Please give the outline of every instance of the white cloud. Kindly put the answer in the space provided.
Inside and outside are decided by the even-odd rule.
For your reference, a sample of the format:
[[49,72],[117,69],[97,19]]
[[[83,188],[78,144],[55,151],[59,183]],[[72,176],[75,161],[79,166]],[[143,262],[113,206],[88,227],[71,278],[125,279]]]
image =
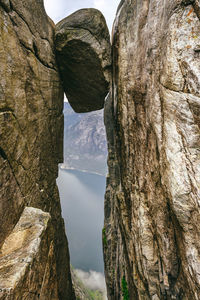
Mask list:
[[52,18],[55,23],[56,23],[73,12],[79,9],[91,7],[99,9],[104,15],[106,19],[109,28],[111,31],[112,23],[113,23],[118,4],[119,4],[120,0],[67,0],[69,1],[63,0],[44,0],[44,3],[47,14]]
[[106,6],[106,4],[105,0],[94,0],[94,8],[96,8],[100,10],[104,10]]
[[89,272],[86,272],[82,270],[76,269],[75,272],[76,274],[81,280],[85,286],[92,290],[98,290],[102,291],[104,295],[104,299],[106,300],[107,298],[106,293],[106,289],[105,278],[103,274],[95,271],[90,270]]
[[64,95],[64,102],[68,102],[68,100],[65,94]]
[[44,0],[44,4],[47,14],[52,18],[55,23],[57,23],[63,16],[63,8],[62,1],[58,0],[55,3],[55,0]]

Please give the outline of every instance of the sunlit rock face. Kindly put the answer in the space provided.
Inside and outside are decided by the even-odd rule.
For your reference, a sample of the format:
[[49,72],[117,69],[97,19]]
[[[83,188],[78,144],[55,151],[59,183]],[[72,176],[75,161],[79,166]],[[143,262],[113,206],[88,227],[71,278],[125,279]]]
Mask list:
[[45,213],[41,210],[30,207],[26,207],[14,229],[4,242],[0,254],[0,299],[58,299],[58,293],[56,275],[54,246],[53,235],[53,230],[51,222],[51,218],[49,213]]
[[103,15],[97,9],[81,9],[64,19],[56,25],[56,31],[55,38],[57,58],[65,92],[70,103],[75,112],[87,112],[102,109],[104,105],[104,100],[108,92],[110,79],[111,57],[111,50],[109,32]]
[[164,0],[142,1],[132,1],[126,0],[121,2],[114,25],[113,34],[113,81],[110,100],[106,101],[105,118],[108,138],[109,158],[108,162],[109,168],[105,205],[105,228],[103,234],[105,265],[109,300],[126,299],[154,300],[163,299],[200,299],[200,151],[200,91],[200,12],[199,1]]
[[[13,0],[11,1],[0,1],[0,132],[0,248],[11,232],[21,216],[25,206],[30,206],[38,208],[50,213],[53,226],[51,237],[55,251],[55,262],[53,266],[56,270],[57,299],[74,299],[71,283],[67,242],[65,235],[63,221],[61,217],[60,203],[56,184],[57,170],[57,164],[62,161],[62,151],[63,117],[62,113],[63,101],[63,91],[55,59],[53,42],[54,30],[53,22],[47,17],[43,5],[43,1],[23,1]],[[44,232],[45,237],[48,241],[48,233]]]

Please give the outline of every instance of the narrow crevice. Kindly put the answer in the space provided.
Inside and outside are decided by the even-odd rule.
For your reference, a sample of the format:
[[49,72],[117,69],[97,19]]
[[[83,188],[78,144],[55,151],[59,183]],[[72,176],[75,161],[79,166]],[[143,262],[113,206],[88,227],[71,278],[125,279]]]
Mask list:
[[[15,12],[23,21],[27,26],[33,36],[34,36],[34,34],[30,26],[25,19],[22,14],[21,14],[17,11],[15,9],[11,1],[10,4],[11,11]],[[11,12],[10,17],[12,20],[12,14]]]
[[[36,44],[34,40],[33,41],[33,50],[31,47],[27,47],[23,42],[19,35],[18,35],[17,31],[15,31],[19,41],[22,46],[27,50],[33,53],[39,62],[44,66],[49,69],[57,71],[57,69],[52,67],[53,66],[46,63],[40,58]],[[12,8],[12,4],[11,6],[12,10],[19,16],[28,27],[30,31],[33,36],[34,38],[35,36],[30,27],[22,16]],[[10,16],[11,21],[14,27],[14,28],[19,26],[18,25],[13,19],[11,14],[9,14]],[[49,43],[48,39],[42,38],[44,40],[48,41],[48,43]]]
[[[121,233],[122,243],[124,247],[124,254],[126,262],[126,266],[128,271],[128,274],[132,274],[132,270],[130,264],[129,257],[128,253],[126,240],[125,238],[125,234],[124,234],[126,231],[123,224],[120,221],[119,225],[120,233]],[[130,289],[135,300],[138,300],[139,298],[137,287],[134,282],[133,278],[128,278],[128,282],[131,286],[130,285]],[[147,289],[146,288],[148,296],[150,296],[148,288],[148,285],[147,287],[144,281],[143,282]],[[136,258],[136,255],[133,257]],[[140,276],[139,272],[138,275]],[[138,267],[137,270],[138,272]]]
[[7,160],[8,159],[6,154],[4,150],[0,147],[0,156],[5,160]]
[[10,3],[8,2],[9,3],[0,2],[0,5],[8,14],[10,10]]
[[12,109],[8,107],[2,107],[4,108],[0,108],[0,113],[12,113],[13,115],[13,109]]
[[195,12],[199,20],[200,20],[200,6],[198,2],[198,0],[195,0],[193,4],[192,4],[194,8],[194,12]]
[[18,36],[20,44],[28,51],[34,54],[35,58],[45,67],[49,69],[53,70],[57,72],[56,68],[53,68],[53,67],[49,65],[44,63],[44,62],[39,56],[37,47],[34,41],[33,44],[33,50],[25,45],[22,40],[21,40],[19,36]]
[[18,181],[12,166],[7,155],[3,149],[2,148],[1,146],[0,148],[0,156],[5,160],[6,160],[9,166],[13,176],[18,187],[20,192],[23,197],[24,199],[25,197],[25,196],[21,189],[20,183]]

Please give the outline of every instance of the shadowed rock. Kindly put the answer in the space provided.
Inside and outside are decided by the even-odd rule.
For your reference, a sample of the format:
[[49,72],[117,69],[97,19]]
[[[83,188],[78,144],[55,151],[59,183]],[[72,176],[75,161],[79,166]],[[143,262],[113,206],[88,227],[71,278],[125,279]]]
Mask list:
[[105,19],[101,13],[95,9],[81,9],[63,20],[56,25],[56,48],[57,58],[63,82],[64,90],[71,105],[76,112],[87,112],[102,109],[104,105],[104,100],[109,88],[111,59],[111,50],[109,33]]
[[[63,129],[63,117],[62,113],[63,99],[63,90],[55,58],[54,48],[54,32],[55,26],[46,14],[42,0],[35,1],[29,0],[24,1],[12,0],[0,0],[0,137],[0,252],[5,241],[13,231],[21,216],[26,206],[36,207],[42,211],[50,213],[52,225],[52,232],[44,230],[44,239],[52,242],[52,246],[48,243],[46,244],[49,249],[39,252],[45,257],[40,257],[40,262],[45,261],[50,248],[54,248],[55,258],[52,262],[50,270],[56,269],[52,288],[51,279],[45,286],[45,291],[50,295],[44,296],[37,278],[43,274],[30,262],[30,274],[34,294],[24,295],[28,281],[21,271],[15,276],[19,276],[19,280],[22,284],[18,289],[18,296],[12,297],[8,295],[6,299],[39,299],[36,295],[40,294],[40,299],[62,300],[75,299],[71,281],[68,247],[61,213],[59,196],[56,184],[58,169],[57,164],[62,161]],[[10,267],[4,270],[0,269],[1,280],[3,275],[9,286],[15,286],[15,281],[10,285],[6,278],[10,278]],[[0,300],[4,296],[1,291],[1,286],[5,286],[0,279]],[[3,257],[6,265],[6,256],[8,265],[11,263],[7,255]],[[21,251],[25,251],[22,246]]]

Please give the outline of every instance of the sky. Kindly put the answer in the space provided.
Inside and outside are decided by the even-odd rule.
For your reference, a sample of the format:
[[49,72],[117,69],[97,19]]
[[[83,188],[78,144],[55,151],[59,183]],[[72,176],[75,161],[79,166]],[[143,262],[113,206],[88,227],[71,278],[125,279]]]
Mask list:
[[121,0],[44,0],[44,3],[47,14],[52,18],[55,23],[56,23],[62,19],[69,15],[75,11],[82,8],[95,8],[100,10],[106,18],[107,24],[111,32],[111,30],[114,19],[118,5],[120,1]]

